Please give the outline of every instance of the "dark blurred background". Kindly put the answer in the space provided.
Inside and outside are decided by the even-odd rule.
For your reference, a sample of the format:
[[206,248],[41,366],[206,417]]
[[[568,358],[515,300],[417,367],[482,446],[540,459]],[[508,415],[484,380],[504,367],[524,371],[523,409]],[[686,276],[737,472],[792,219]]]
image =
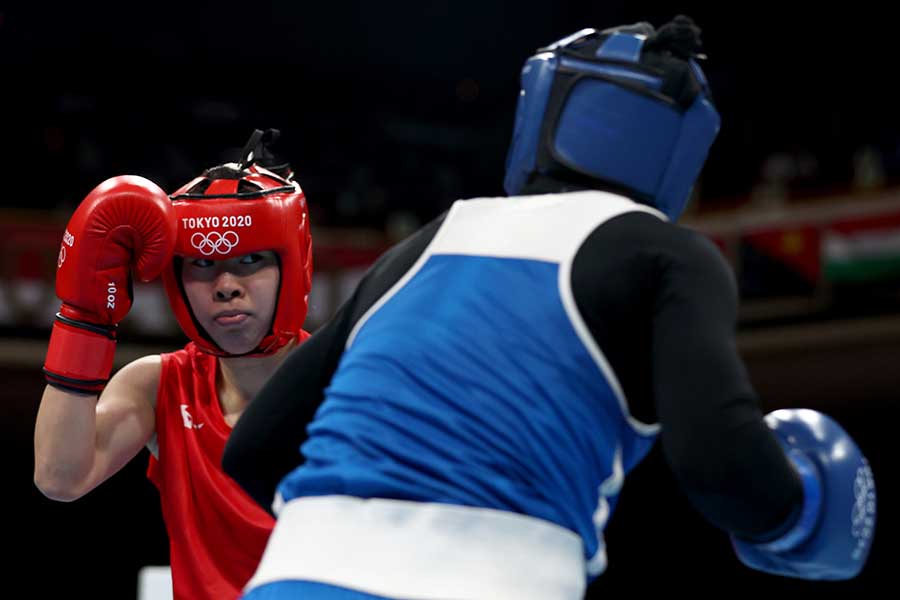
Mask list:
[[[0,416],[9,482],[4,495],[12,526],[13,576],[41,568],[29,582],[37,599],[84,593],[94,598],[135,598],[139,567],[169,562],[156,491],[144,477],[145,452],[95,492],[70,505],[45,500],[31,483],[31,433],[43,383],[40,367],[56,299],[51,288],[60,236],[69,214],[92,188],[108,177],[125,173],[144,175],[171,191],[209,166],[233,159],[254,128],[277,127],[283,132],[277,149],[291,161],[311,205],[316,269],[309,328],[323,322],[379,252],[462,197],[500,194],[521,64],[535,49],[585,26],[602,28],[645,19],[658,26],[679,13],[691,15],[704,30],[706,72],[724,123],[683,223],[711,236],[735,270],[743,298],[738,342],[764,407],[809,406],[834,414],[859,439],[875,470],[881,509],[872,560],[858,580],[837,584],[816,584],[766,576],[742,568],[733,556],[726,537],[703,522],[679,494],[657,450],[630,478],[608,532],[610,568],[590,589],[590,597],[655,585],[705,596],[757,590],[844,595],[891,583],[887,540],[896,533],[897,486],[888,439],[897,420],[900,355],[900,126],[894,82],[897,53],[886,16],[857,4],[831,11],[818,4],[763,1],[750,4],[486,0],[311,3],[307,2],[4,3],[0,8],[0,333],[0,376],[6,383]],[[117,365],[145,353],[174,349],[183,343],[158,285],[138,286],[137,307],[123,325]]]

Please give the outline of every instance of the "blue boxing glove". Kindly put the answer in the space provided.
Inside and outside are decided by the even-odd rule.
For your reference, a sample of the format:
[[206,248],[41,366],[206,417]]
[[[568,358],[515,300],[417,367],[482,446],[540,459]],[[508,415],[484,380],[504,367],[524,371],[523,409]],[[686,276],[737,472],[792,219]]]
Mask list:
[[857,575],[865,564],[873,539],[876,515],[876,497],[873,474],[868,462],[855,442],[839,424],[826,415],[810,409],[785,409],[775,411],[766,416],[766,423],[776,436],[803,483],[804,503],[793,525],[773,541],[753,542],[731,536],[737,557],[748,567],[765,572],[804,579],[827,580],[849,579]]

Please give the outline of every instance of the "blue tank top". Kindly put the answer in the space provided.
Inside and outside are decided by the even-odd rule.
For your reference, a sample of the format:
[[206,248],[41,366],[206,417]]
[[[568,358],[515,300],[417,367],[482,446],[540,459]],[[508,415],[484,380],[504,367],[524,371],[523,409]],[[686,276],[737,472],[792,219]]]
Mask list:
[[412,268],[357,322],[302,450],[306,463],[285,477],[278,489],[282,499],[334,494],[456,504],[511,511],[551,521],[580,535],[590,574],[596,575],[606,566],[602,533],[628,471],[647,454],[658,432],[658,425],[640,423],[630,416],[619,384],[575,306],[570,283],[571,264],[581,243],[600,224],[621,213],[640,210],[661,216],[655,211],[615,195],[587,192],[554,196],[468,200],[455,203],[429,246]]

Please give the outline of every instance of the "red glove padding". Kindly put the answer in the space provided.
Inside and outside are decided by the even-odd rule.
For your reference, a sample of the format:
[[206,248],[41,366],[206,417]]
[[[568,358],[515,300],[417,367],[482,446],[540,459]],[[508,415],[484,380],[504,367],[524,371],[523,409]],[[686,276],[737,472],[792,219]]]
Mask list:
[[175,211],[165,192],[149,180],[135,176],[119,176],[107,180],[98,186],[83,200],[68,223],[60,250],[56,280],[56,294],[63,302],[52,332],[44,367],[48,383],[70,389],[89,392],[99,392],[109,378],[115,349],[115,327],[128,312],[132,303],[132,268],[140,281],[150,281],[157,277],[172,258],[177,234]]

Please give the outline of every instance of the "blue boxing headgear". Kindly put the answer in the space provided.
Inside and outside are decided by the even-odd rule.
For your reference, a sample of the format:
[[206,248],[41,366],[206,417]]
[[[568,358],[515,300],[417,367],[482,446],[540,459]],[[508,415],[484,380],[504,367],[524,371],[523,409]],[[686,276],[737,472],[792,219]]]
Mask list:
[[619,190],[662,211],[674,222],[682,212],[719,129],[720,118],[713,104],[705,76],[695,60],[699,46],[699,30],[687,17],[678,17],[658,31],[646,23],[599,31],[587,28],[541,49],[524,64],[512,143],[508,153],[504,186],[509,195],[519,194],[542,179],[574,183],[580,187]]

